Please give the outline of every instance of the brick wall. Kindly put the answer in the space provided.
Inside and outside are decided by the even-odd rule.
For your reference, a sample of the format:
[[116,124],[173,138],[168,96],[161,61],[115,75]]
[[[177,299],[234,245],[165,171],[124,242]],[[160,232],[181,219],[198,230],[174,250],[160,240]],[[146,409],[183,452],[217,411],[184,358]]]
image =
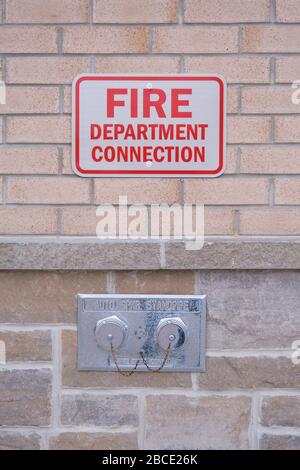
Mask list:
[[[300,233],[300,105],[291,104],[292,82],[300,78],[300,0],[46,0],[0,0],[0,54],[2,79],[6,84],[7,96],[6,105],[0,104],[0,236],[15,236],[25,245],[28,236],[50,236],[63,243],[62,236],[95,235],[96,217],[95,206],[102,203],[117,203],[119,195],[128,195],[128,202],[155,203],[194,202],[205,203],[205,233],[217,240],[227,235],[238,242],[227,261],[225,270],[220,268],[217,259],[214,268],[191,268],[192,254],[181,271],[176,264],[177,251],[170,269],[117,271],[113,269],[80,271],[36,270],[24,267],[22,247],[16,269],[0,271],[0,338],[7,346],[7,365],[0,368],[0,448],[226,448],[300,449],[300,367],[292,364],[290,357],[291,342],[300,339],[299,264],[290,269],[278,269],[285,259],[275,255],[276,269],[267,270],[273,250],[246,258],[242,270],[235,268],[234,256],[244,238],[273,237],[285,244]],[[143,179],[81,179],[71,173],[71,82],[77,74],[85,72],[218,72],[228,80],[228,124],[227,169],[222,177],[215,179]],[[76,292],[105,293],[204,293],[208,295],[208,361],[206,374],[137,374],[128,380],[114,374],[76,371]],[[8,249],[0,244],[0,266],[9,259]],[[129,244],[127,254],[120,255],[120,264],[132,250]],[[300,245],[293,248],[296,260]]]
[[[296,0],[127,0],[49,0],[46,8],[40,0],[3,0],[0,33],[0,54],[2,66],[2,79],[7,83],[7,105],[1,105],[0,187],[1,201],[0,233],[4,235],[95,235],[96,220],[94,205],[104,202],[115,203],[120,193],[134,196],[134,202],[203,202],[206,206],[206,235],[300,235],[300,157],[298,145],[300,138],[300,105],[291,104],[292,82],[300,77],[300,3]],[[228,161],[225,176],[211,180],[145,180],[141,186],[137,180],[83,180],[73,175],[70,165],[71,117],[71,81],[78,73],[89,72],[219,72],[228,80]]]

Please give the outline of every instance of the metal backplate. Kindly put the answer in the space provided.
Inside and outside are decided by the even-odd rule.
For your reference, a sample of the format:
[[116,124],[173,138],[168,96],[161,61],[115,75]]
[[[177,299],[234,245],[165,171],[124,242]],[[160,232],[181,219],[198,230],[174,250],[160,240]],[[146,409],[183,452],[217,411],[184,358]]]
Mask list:
[[[181,296],[177,295],[94,295],[78,294],[78,369],[83,370],[116,371],[116,364],[107,342],[107,334],[114,342],[114,334],[118,346],[115,351],[115,355],[120,368],[125,371],[131,370],[134,366],[142,351],[148,364],[152,368],[159,368],[166,355],[166,345],[171,342],[171,350],[162,371],[196,371],[201,372],[205,371],[206,307],[206,296],[200,295]],[[141,360],[136,372],[148,370]],[[113,336],[109,336],[110,330]]]

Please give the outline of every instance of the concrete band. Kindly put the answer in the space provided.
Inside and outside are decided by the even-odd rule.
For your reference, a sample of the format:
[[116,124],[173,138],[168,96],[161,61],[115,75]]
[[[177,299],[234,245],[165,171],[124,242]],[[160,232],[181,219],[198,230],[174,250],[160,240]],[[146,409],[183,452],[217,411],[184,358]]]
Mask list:
[[230,270],[267,270],[271,269],[290,270],[300,269],[300,243],[299,239],[288,241],[266,240],[240,241],[227,240],[221,241],[207,241],[201,251],[186,251],[184,242],[102,242],[70,240],[66,241],[50,240],[37,241],[36,239],[25,241],[11,240],[7,239],[0,244],[0,270],[158,270],[162,269],[173,270],[225,269]]

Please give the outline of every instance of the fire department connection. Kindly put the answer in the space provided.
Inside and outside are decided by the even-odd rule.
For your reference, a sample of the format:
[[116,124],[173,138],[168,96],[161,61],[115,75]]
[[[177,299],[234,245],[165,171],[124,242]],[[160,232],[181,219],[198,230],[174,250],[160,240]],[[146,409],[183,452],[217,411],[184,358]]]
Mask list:
[[[114,122],[105,124],[95,123],[90,124],[90,139],[96,144],[92,147],[91,155],[94,162],[149,162],[154,161],[158,163],[167,162],[205,162],[205,141],[208,125],[203,123],[195,124],[180,123],[164,124],[151,123],[147,124],[135,123],[124,124]],[[134,88],[130,90],[124,88],[116,89],[107,88],[107,117],[116,119],[116,113],[118,108],[126,106],[126,102],[117,98],[124,95],[129,98],[130,116],[133,120],[138,119],[140,113],[144,123],[146,118],[150,118],[152,109],[158,118],[184,119],[192,117],[192,112],[188,110],[189,102],[187,96],[192,94],[192,89],[172,89],[169,97],[170,101],[170,116],[167,116],[165,104],[167,100],[167,96],[164,90],[158,89],[142,89],[142,110],[139,112],[138,89]],[[172,145],[172,141],[186,141],[189,145]],[[168,142],[168,145],[153,145],[153,142]],[[109,145],[109,140],[113,141],[114,145]],[[195,145],[190,145],[191,141],[195,141]],[[121,145],[115,145],[118,140]],[[136,145],[137,140],[142,145]],[[152,145],[146,145],[149,140]],[[135,141],[135,146],[129,143]],[[105,146],[100,142],[105,141]]]

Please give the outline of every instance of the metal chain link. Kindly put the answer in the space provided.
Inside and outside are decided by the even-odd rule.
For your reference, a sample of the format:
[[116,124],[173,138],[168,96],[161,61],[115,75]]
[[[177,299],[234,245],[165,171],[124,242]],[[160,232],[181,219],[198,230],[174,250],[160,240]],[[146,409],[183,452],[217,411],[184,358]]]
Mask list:
[[118,372],[120,375],[128,377],[134,374],[140,362],[140,359],[137,360],[135,365],[133,369],[130,371],[126,372],[121,370],[118,363],[116,355],[116,354],[111,341],[111,353],[115,364]]
[[[111,352],[113,360],[116,366],[117,370],[120,375],[128,377],[134,374],[135,373],[140,362],[140,359],[137,359],[136,363],[132,370],[130,371],[122,371],[118,363],[116,352],[114,349],[112,342],[111,341],[110,347],[111,345]],[[164,367],[169,356],[171,351],[171,342],[170,342],[166,351],[166,354],[160,367],[156,368],[151,368],[148,364],[146,360],[142,351],[139,353],[142,360],[147,369],[151,372],[154,373],[160,372],[163,368]]]
[[149,371],[153,373],[156,373],[161,371],[165,365],[168,358],[170,354],[171,348],[171,342],[170,342],[166,351],[166,354],[162,363],[160,367],[156,368],[151,368],[148,364],[146,360],[142,351],[141,350],[140,355],[144,364]]

